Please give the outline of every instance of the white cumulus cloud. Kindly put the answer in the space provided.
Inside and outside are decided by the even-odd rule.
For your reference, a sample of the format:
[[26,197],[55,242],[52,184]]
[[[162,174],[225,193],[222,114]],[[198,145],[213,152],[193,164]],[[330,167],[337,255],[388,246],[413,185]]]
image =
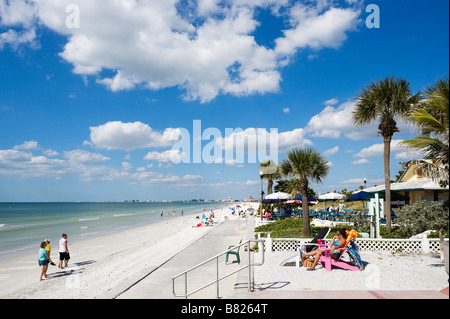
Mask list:
[[[393,139],[390,145],[391,155],[393,155],[395,159],[405,160],[408,159],[418,159],[423,157],[420,152],[414,149],[409,148],[401,143],[404,140],[400,139]],[[361,157],[363,158],[368,157],[372,157],[383,156],[384,152],[384,143],[378,143],[362,149],[362,150],[353,156],[357,157]]]
[[364,158],[356,161],[354,161],[352,163],[352,165],[359,165],[370,164],[372,163],[368,160]]
[[172,162],[179,163],[185,155],[181,151],[177,150],[167,150],[169,151],[160,152],[152,151],[154,152],[150,152],[143,158],[146,160],[154,160],[159,162],[164,163]]
[[[358,5],[342,3],[339,8],[334,3],[326,1],[293,2],[286,0],[205,0],[189,1],[169,0],[117,0],[113,1],[95,0],[0,0],[0,24],[6,31],[0,34],[0,51],[4,46],[35,45],[39,40],[39,28],[47,28],[66,37],[67,41],[59,55],[73,66],[73,72],[82,76],[85,81],[90,77],[114,92],[138,88],[156,90],[173,87],[180,87],[186,100],[210,101],[220,94],[229,94],[241,96],[279,92],[282,79],[280,71],[301,49],[312,49],[316,52],[324,48],[337,48],[345,42],[349,32],[355,30],[360,20],[360,9]],[[275,48],[268,48],[256,41],[255,32],[264,21],[258,20],[260,10],[266,10],[285,22],[286,30],[281,30],[282,36],[275,40]],[[74,27],[66,22],[79,12],[80,27]],[[74,6],[80,10],[66,11]]]
[[140,122],[128,123],[124,123],[120,121],[113,121],[99,126],[90,128],[91,132],[90,136],[92,144],[99,148],[102,148],[110,150],[118,150],[131,151],[137,149],[141,149],[153,147],[168,147],[172,146],[177,142],[181,135],[181,131],[179,129],[169,128],[165,129],[164,132],[155,131],[147,124]]
[[100,154],[96,153],[92,153],[88,151],[82,150],[72,150],[74,151],[69,151],[63,152],[63,156],[70,161],[75,162],[97,162],[106,161],[110,159]]

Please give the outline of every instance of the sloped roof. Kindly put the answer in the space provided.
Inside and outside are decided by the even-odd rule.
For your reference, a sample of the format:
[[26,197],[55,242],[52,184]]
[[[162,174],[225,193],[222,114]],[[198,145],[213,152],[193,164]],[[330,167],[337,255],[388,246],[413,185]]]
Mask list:
[[[441,191],[449,190],[448,186],[444,188],[441,187],[438,182],[434,181],[431,179],[421,179],[419,180],[410,180],[406,182],[396,183],[391,183],[390,186],[391,190],[396,191],[403,191],[424,190],[443,190]],[[363,191],[374,193],[385,190],[385,184],[365,189]]]

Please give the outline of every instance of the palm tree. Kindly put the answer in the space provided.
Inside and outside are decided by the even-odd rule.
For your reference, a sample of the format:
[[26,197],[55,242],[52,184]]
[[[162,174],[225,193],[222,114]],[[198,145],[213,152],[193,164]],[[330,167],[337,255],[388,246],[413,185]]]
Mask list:
[[289,179],[283,180],[276,182],[279,184],[278,185],[274,187],[275,191],[284,192],[289,194],[293,197],[297,196],[300,192],[300,179],[296,178],[293,178]]
[[329,171],[329,164],[325,157],[319,152],[312,148],[308,148],[300,149],[296,148],[287,153],[287,158],[280,163],[280,173],[284,176],[298,178],[300,181],[300,189],[303,200],[302,202],[303,218],[303,234],[306,238],[311,236],[311,230],[309,221],[308,192],[309,180],[319,183],[326,177]]
[[398,79],[394,77],[387,77],[377,82],[373,82],[357,93],[357,99],[355,111],[353,113],[353,120],[356,125],[360,127],[377,121],[379,124],[378,129],[384,140],[384,164],[385,186],[386,195],[385,198],[386,229],[387,233],[391,233],[391,202],[390,179],[390,143],[395,132],[399,132],[395,118],[399,117],[402,119],[409,115],[411,108],[419,102],[420,98],[420,93],[413,95],[409,82],[403,79]]
[[414,108],[410,117],[415,123],[421,133],[421,135],[409,140],[403,142],[406,146],[419,149],[426,156],[424,158],[434,160],[431,164],[423,162],[428,164],[428,170],[435,173],[434,175],[438,177],[441,181],[442,186],[448,185],[449,157],[449,81],[448,77],[439,79],[436,83],[428,87],[424,93],[424,98],[417,108]]
[[[296,178],[289,178],[291,179],[277,181],[278,184],[274,187],[274,190],[278,192],[284,192],[290,194],[293,198],[300,194],[301,194],[301,190],[300,186],[301,184],[300,179]],[[308,195],[316,199],[317,195],[313,189],[309,187],[308,188]]]
[[262,171],[264,173],[262,177],[262,178],[267,179],[268,183],[267,184],[267,195],[272,194],[273,190],[273,181],[279,178],[278,167],[272,160],[268,160],[266,161],[261,163],[258,167],[258,171]]

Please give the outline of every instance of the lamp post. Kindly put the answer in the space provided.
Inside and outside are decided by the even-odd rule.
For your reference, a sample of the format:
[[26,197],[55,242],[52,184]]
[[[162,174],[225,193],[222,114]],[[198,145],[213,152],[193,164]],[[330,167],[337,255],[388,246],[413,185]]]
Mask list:
[[264,173],[261,169],[259,172],[261,183],[261,187],[260,204],[260,219],[262,222],[263,216],[263,206],[262,208],[263,200],[263,194],[264,196],[263,187],[263,179]]
[[367,180],[364,176],[364,189],[366,189],[366,186]]

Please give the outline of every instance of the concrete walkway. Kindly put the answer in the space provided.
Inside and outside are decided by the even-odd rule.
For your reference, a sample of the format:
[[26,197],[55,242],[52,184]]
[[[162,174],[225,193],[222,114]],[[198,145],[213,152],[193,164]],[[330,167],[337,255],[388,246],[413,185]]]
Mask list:
[[[120,299],[179,299],[172,294],[172,277],[179,274],[200,263],[207,260],[228,249],[229,246],[238,244],[240,240],[254,239],[254,224],[253,219],[244,219],[240,218],[235,220],[228,220],[212,226],[210,231],[187,248],[162,264],[153,267],[133,280],[134,284],[123,287],[120,294],[108,297]],[[313,291],[280,289],[276,284],[262,287],[260,283],[256,282],[255,292],[248,292],[248,270],[246,269],[221,281],[219,288],[219,295],[221,299],[244,299],[248,300],[257,299],[336,299],[336,290],[317,290]],[[242,246],[240,250],[241,266],[237,263],[235,255],[230,256],[229,262],[225,265],[225,256],[211,262],[188,274],[188,292],[192,291],[214,280],[219,268],[219,277],[248,264],[248,255]],[[352,299],[449,299],[448,288],[441,290],[402,290],[398,291],[388,290],[368,290],[346,291],[345,295]],[[189,299],[217,299],[217,287],[215,284],[189,297]],[[183,275],[175,281],[175,289],[177,294],[184,294],[185,280]],[[255,272],[265,273],[262,268],[255,268]],[[273,278],[266,275],[267,280],[262,282],[272,282]],[[258,258],[256,254],[250,257]]]
[[[233,220],[228,220],[210,227],[210,231],[186,249],[174,256],[163,264],[151,269],[146,273],[135,279],[135,284],[129,287],[123,287],[123,292],[113,297],[119,299],[178,299],[172,293],[172,278],[194,266],[211,258],[227,250],[230,245],[237,245],[241,240],[246,241],[249,231],[253,232],[254,227],[251,220],[241,218]],[[225,264],[225,254],[219,258],[195,270],[188,274],[188,292],[192,291],[216,279],[217,269],[219,267],[219,276],[223,276],[239,268],[235,255],[230,255],[228,264]],[[243,278],[239,273],[231,276],[220,282],[219,291],[219,296],[226,299],[235,298],[235,288],[238,277]],[[213,285],[189,297],[189,299],[215,299],[217,294],[217,286]],[[175,281],[175,289],[177,294],[184,294],[185,280],[183,275]],[[248,254],[244,253],[243,245],[240,250],[241,264],[245,266],[248,262]],[[251,292],[246,294],[243,290],[248,292],[247,286],[243,289],[237,289],[241,298],[252,298]],[[245,269],[241,272],[248,273]],[[242,288],[244,285],[237,285]],[[248,275],[246,280],[248,283]]]

